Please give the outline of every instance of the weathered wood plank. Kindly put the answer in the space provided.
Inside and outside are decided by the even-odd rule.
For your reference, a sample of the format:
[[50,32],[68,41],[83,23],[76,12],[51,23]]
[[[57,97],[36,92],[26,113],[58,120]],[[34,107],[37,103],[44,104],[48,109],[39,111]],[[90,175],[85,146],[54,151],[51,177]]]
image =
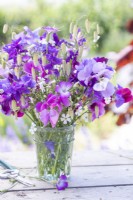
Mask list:
[[[73,153],[72,165],[77,165],[81,166],[90,165],[111,165],[116,164],[114,165],[125,164],[133,164],[133,159],[129,159],[126,157],[121,157],[119,153],[115,152],[116,151],[109,153],[111,152],[105,151],[78,151]],[[24,152],[3,153],[0,153],[0,159],[2,159],[19,168],[28,168],[35,167],[36,165],[36,155],[35,151],[26,151]],[[128,155],[128,151],[126,152],[125,150],[125,154]],[[124,152],[123,153],[124,155]]]
[[[71,177],[69,183],[69,187],[86,187],[93,186],[97,187],[102,186],[115,185],[132,184],[133,186],[133,166],[97,166],[95,167],[73,167]],[[41,190],[50,188],[54,188],[54,186],[43,181],[35,180],[37,179],[32,179],[32,183],[36,186],[31,188],[34,190],[35,189],[41,189]],[[0,189],[5,189],[10,186],[10,183],[5,180],[0,180],[0,184],[1,188]],[[16,189],[18,190],[27,189],[25,190],[31,189],[19,184],[17,184],[12,190]],[[30,169],[26,169],[28,170],[23,170],[23,174],[27,174]],[[30,172],[30,176],[35,176],[35,171]]]
[[126,159],[127,159],[132,162],[133,160],[133,151],[131,150],[126,151],[124,150],[121,150],[117,151],[108,151],[108,153],[110,153],[114,155],[116,155],[123,159],[123,158]]
[[7,193],[2,196],[0,196],[0,200],[31,200],[29,199],[36,200],[40,200],[44,199],[49,200],[77,200],[75,199],[84,200],[133,200],[133,186],[130,186],[126,187],[117,187],[95,188],[69,189],[60,192],[55,190],[47,191],[35,191],[17,192]]

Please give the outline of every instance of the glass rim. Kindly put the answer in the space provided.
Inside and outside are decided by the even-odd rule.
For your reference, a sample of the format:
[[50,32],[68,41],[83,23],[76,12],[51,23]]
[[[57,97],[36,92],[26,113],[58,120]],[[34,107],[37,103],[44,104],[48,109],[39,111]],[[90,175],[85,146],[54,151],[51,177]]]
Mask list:
[[[45,130],[43,131],[48,130],[54,131],[57,130],[63,130],[67,129],[72,128],[74,129],[75,125],[73,123],[73,125],[61,127],[53,127],[55,128],[49,127],[44,127],[36,126],[37,130]],[[36,130],[36,132],[37,132],[37,131]]]

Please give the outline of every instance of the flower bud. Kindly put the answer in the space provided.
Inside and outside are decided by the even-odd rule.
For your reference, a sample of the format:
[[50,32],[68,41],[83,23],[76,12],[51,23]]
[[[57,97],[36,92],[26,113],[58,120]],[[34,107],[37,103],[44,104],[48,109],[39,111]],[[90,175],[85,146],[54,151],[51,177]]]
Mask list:
[[66,72],[66,61],[64,59],[62,62],[62,68],[64,75]]
[[86,19],[85,22],[85,27],[88,34],[90,31],[90,23],[88,19]]
[[66,72],[67,76],[69,76],[71,72],[71,65],[68,61],[68,63],[66,63]]
[[62,53],[65,54],[66,52],[66,47],[65,43],[62,43],[61,46]]
[[97,34],[100,34],[100,28],[98,23],[96,27]]
[[92,113],[88,113],[88,121],[91,122],[92,120]]
[[94,35],[94,37],[93,42],[97,42],[100,37],[95,30]]
[[14,72],[17,78],[19,79],[19,69],[20,68],[16,67],[14,68]]
[[43,66],[46,65],[46,56],[44,54],[42,57],[42,64]]
[[79,48],[79,52],[78,57],[81,58],[83,53],[83,46],[80,46]]
[[50,34],[49,32],[46,36],[46,41],[49,42],[50,38]]
[[71,107],[68,109],[68,113],[73,120],[74,117],[74,112],[72,108]]
[[99,118],[99,107],[97,106],[95,106],[95,112],[96,118]]
[[36,77],[35,68],[34,70],[33,66],[31,70],[32,73],[32,77],[35,81]]
[[17,57],[17,64],[20,65],[21,65],[22,61],[22,58],[20,54],[18,54]]
[[70,24],[69,31],[71,35],[73,32],[73,22],[71,22]]
[[5,60],[2,58],[1,63],[3,68],[5,68],[6,64]]
[[8,24],[4,24],[3,29],[3,33],[5,34],[8,30]]
[[3,55],[4,60],[6,60],[6,62],[9,58],[9,54],[8,53],[4,53],[4,57]]
[[21,96],[21,102],[22,106],[25,106],[25,100],[23,96]]
[[15,119],[17,120],[18,118],[17,112],[14,112]]
[[80,39],[82,35],[81,30],[80,32],[78,32],[77,37],[78,41]]
[[11,105],[12,110],[15,112],[17,109],[17,104],[15,100],[12,100]]
[[15,32],[12,32],[12,38],[14,41],[16,34]]
[[34,53],[33,58],[34,65],[37,66],[38,64],[38,54],[36,53]]
[[78,29],[77,25],[74,25],[73,30],[73,37],[76,38],[77,37],[77,33]]

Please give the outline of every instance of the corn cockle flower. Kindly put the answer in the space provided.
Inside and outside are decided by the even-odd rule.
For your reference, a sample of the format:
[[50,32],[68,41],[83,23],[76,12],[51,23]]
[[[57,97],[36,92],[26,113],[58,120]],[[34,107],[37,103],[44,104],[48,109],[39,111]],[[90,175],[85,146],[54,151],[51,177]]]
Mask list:
[[55,127],[59,117],[59,115],[62,110],[62,104],[61,106],[60,98],[58,96],[51,94],[49,94],[46,100],[47,101],[42,102],[38,102],[36,105],[36,109],[40,114],[40,120],[43,122],[44,126],[47,126],[49,122],[51,123],[52,127]]
[[61,118],[60,118],[63,123],[63,124],[67,124],[71,122],[71,118],[69,114],[66,114],[65,116],[64,112],[61,116]]

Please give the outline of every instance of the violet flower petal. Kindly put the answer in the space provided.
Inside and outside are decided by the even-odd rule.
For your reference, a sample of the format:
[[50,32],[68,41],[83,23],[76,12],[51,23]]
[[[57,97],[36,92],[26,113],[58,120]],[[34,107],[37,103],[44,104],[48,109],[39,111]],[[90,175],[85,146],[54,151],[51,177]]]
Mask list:
[[50,151],[52,159],[53,158],[55,158],[55,151],[54,153],[55,147],[55,142],[51,141],[45,141],[44,144],[49,151]]
[[48,110],[44,109],[44,110],[40,112],[40,120],[43,122],[44,126],[48,126],[47,125],[49,122],[50,117],[49,112]]
[[104,98],[105,97],[106,98],[112,96],[114,94],[115,90],[115,89],[112,83],[108,82],[107,86],[105,90],[101,92]]
[[49,116],[52,127],[53,129],[55,127],[59,117],[59,114],[56,110],[52,109],[51,109],[49,113]]
[[58,182],[57,181],[56,188],[59,190],[65,190],[68,186],[67,177],[65,175],[61,175]]

